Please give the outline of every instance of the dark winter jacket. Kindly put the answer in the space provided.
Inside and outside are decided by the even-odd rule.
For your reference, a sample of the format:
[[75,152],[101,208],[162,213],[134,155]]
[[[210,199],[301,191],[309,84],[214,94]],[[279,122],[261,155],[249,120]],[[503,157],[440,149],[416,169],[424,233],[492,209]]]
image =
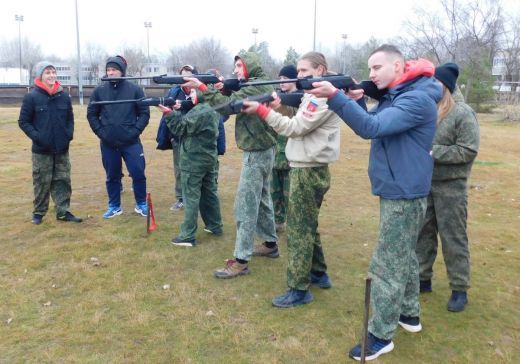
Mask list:
[[40,154],[59,154],[67,152],[71,141],[73,137],[74,125],[74,119],[70,96],[59,87],[56,92],[52,96],[45,90],[37,86],[31,92],[25,95],[22,104],[19,117],[19,126],[32,141],[32,152]]
[[172,133],[179,136],[180,141],[180,160],[179,165],[182,171],[193,172],[198,172],[213,171],[217,164],[217,142],[219,118],[220,115],[214,111],[206,104],[198,104],[190,111],[183,116],[181,112],[175,111],[166,116],[165,120]]
[[106,101],[132,99],[138,99],[144,97],[144,92],[140,87],[133,83],[125,80],[114,82],[105,82],[97,87],[92,93],[87,110],[87,118],[93,131],[100,139],[105,144],[112,147],[121,147],[131,145],[140,142],[139,136],[148,124],[150,116],[149,107],[134,103],[130,103],[107,105],[95,105],[91,103],[94,101]]
[[[236,116],[235,135],[237,146],[241,149],[247,151],[262,151],[274,146],[276,142],[276,134],[273,129],[269,126],[256,114],[252,115],[240,113]],[[223,104],[235,100],[241,100],[250,96],[273,92],[274,88],[268,84],[263,86],[244,87],[228,96],[224,95],[219,91],[210,87],[206,92],[197,91],[197,96],[200,102],[206,102],[213,106]],[[248,80],[265,80],[266,78],[261,66],[259,56],[253,52],[248,52],[239,57],[245,64],[248,75]],[[221,108],[218,112],[226,116],[232,114],[231,108]]]
[[360,136],[366,139],[372,139],[369,161],[369,175],[372,185],[373,194],[389,199],[412,199],[427,196],[430,190],[433,166],[433,160],[430,154],[437,120],[437,104],[442,95],[441,87],[432,77],[419,76],[391,88],[380,100],[374,110],[368,113],[361,108],[356,102],[339,92],[329,100],[330,109],[334,111]]

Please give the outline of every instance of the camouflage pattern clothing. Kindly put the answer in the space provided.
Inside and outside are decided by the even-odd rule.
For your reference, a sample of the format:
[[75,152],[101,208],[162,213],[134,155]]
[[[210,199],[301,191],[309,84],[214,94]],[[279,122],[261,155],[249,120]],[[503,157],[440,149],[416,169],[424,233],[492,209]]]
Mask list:
[[467,193],[467,186],[473,162],[478,152],[480,139],[478,122],[472,109],[464,103],[460,92],[457,88],[453,96],[456,102],[455,106],[438,124],[433,143],[432,155],[434,159],[434,165],[431,191],[428,197],[428,207],[424,224],[417,243],[417,254],[420,266],[420,280],[431,280],[433,273],[432,268],[436,258],[438,241],[437,235],[440,236],[443,254],[451,289],[458,291],[466,291],[470,285],[470,262],[467,231],[466,227],[468,198]]
[[399,315],[418,317],[420,312],[418,297],[419,295],[418,262],[415,250],[417,239],[423,220],[426,209],[426,197],[407,200],[403,199],[395,200],[380,198],[380,212],[379,239],[369,267],[369,275],[373,281],[371,295],[371,302],[373,314],[369,324],[368,331],[379,338],[388,340],[392,338],[398,325]]
[[184,208],[184,219],[179,236],[183,240],[194,240],[197,229],[198,212],[200,208],[202,218],[207,228],[216,234],[222,233],[222,223],[219,200],[217,190],[217,143],[219,115],[206,104],[198,104],[183,116],[177,110],[166,117],[166,122],[172,133],[178,136],[180,141],[180,163]]
[[244,152],[243,154],[242,167],[239,184],[235,200],[235,218],[237,225],[237,231],[234,255],[236,258],[248,261],[251,259],[254,247],[254,240],[255,234],[263,241],[267,241],[274,242],[278,240],[275,230],[274,218],[272,202],[270,193],[269,182],[274,161],[274,146],[264,151]]
[[289,203],[287,227],[287,234],[288,238],[287,245],[288,258],[287,281],[289,287],[299,290],[308,290],[310,283],[309,272],[326,272],[327,268],[321,244],[320,235],[318,231],[318,216],[323,199],[330,186],[330,175],[328,166],[322,167],[300,168],[291,168],[290,173],[291,186],[289,196]]
[[56,216],[63,216],[69,210],[71,194],[71,180],[70,176],[71,166],[68,152],[59,154],[46,154],[32,153],[32,169],[33,181],[34,199],[33,203],[34,207],[33,214],[37,214],[43,216],[47,213],[49,204],[49,196],[51,196],[55,204]]
[[[271,195],[273,202],[275,222],[277,224],[282,224],[286,222],[288,204],[289,188],[289,171],[290,167],[285,152],[286,145],[288,140],[286,136],[278,134],[277,138],[275,160],[272,173],[271,186]],[[282,105],[277,110],[282,115],[291,117],[295,115],[297,111],[297,108]]]

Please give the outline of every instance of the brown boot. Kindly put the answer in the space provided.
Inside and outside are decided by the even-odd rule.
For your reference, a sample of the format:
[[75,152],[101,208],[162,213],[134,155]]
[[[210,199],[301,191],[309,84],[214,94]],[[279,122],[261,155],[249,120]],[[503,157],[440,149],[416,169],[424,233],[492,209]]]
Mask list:
[[260,256],[272,258],[278,258],[279,254],[278,245],[276,245],[272,248],[267,247],[265,243],[264,241],[264,243],[257,245],[254,247],[253,256]]
[[247,263],[242,264],[234,260],[230,259],[226,261],[226,266],[222,269],[220,269],[214,272],[214,277],[222,279],[227,279],[236,277],[240,275],[245,275],[250,273]]

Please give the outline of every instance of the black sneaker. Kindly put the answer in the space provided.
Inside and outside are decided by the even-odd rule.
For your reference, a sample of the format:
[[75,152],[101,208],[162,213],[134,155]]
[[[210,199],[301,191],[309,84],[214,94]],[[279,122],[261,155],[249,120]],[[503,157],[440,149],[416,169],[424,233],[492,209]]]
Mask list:
[[317,275],[317,274],[311,271],[310,276],[311,285],[312,284],[316,285],[320,288],[324,289],[328,289],[332,287],[330,279],[327,273],[325,272],[324,271],[322,275]]
[[32,224],[38,225],[42,223],[43,215],[35,214],[33,214],[32,219]]
[[420,283],[420,293],[427,293],[432,292],[432,284],[431,280],[421,280]]
[[[394,348],[393,340],[388,340],[380,339],[368,332],[367,345],[365,351],[365,360],[368,361],[373,360],[383,354],[391,352]],[[360,361],[361,359],[362,346],[363,345],[359,344],[354,347],[351,350],[348,354],[350,358]]]
[[194,239],[190,240],[183,240],[178,236],[174,238],[171,241],[172,244],[178,246],[195,247],[197,243],[198,242]]
[[410,316],[400,315],[399,319],[398,324],[407,331],[409,332],[416,333],[421,331],[422,329],[422,325],[421,325],[419,317],[414,317]]
[[465,305],[468,303],[467,294],[466,292],[458,291],[452,291],[452,294],[448,303],[447,307],[448,311],[455,312],[460,312],[464,310],[465,309]]
[[67,211],[64,215],[56,216],[57,220],[67,222],[74,222],[78,223],[82,222],[82,218],[77,217],[75,216],[71,213]]

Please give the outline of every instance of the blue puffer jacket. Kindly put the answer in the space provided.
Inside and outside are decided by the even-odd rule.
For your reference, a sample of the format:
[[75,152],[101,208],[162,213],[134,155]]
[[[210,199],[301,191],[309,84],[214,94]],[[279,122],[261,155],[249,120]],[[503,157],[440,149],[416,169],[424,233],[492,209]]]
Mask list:
[[105,82],[96,88],[93,92],[87,110],[87,118],[93,131],[101,140],[105,144],[114,147],[121,147],[131,145],[140,142],[139,137],[148,124],[150,116],[149,107],[131,103],[103,105],[96,105],[92,104],[93,101],[132,100],[139,99],[145,96],[142,88],[131,82],[124,80],[115,82]]
[[368,171],[372,186],[372,193],[387,199],[412,199],[427,196],[430,190],[433,167],[433,160],[431,156],[432,143],[435,132],[437,116],[437,104],[442,96],[441,86],[432,78],[420,76],[389,89],[388,93],[380,99],[379,103],[372,111],[368,113],[352,100],[342,93],[338,93],[329,100],[330,109],[334,111],[360,136],[366,139],[372,139]]

